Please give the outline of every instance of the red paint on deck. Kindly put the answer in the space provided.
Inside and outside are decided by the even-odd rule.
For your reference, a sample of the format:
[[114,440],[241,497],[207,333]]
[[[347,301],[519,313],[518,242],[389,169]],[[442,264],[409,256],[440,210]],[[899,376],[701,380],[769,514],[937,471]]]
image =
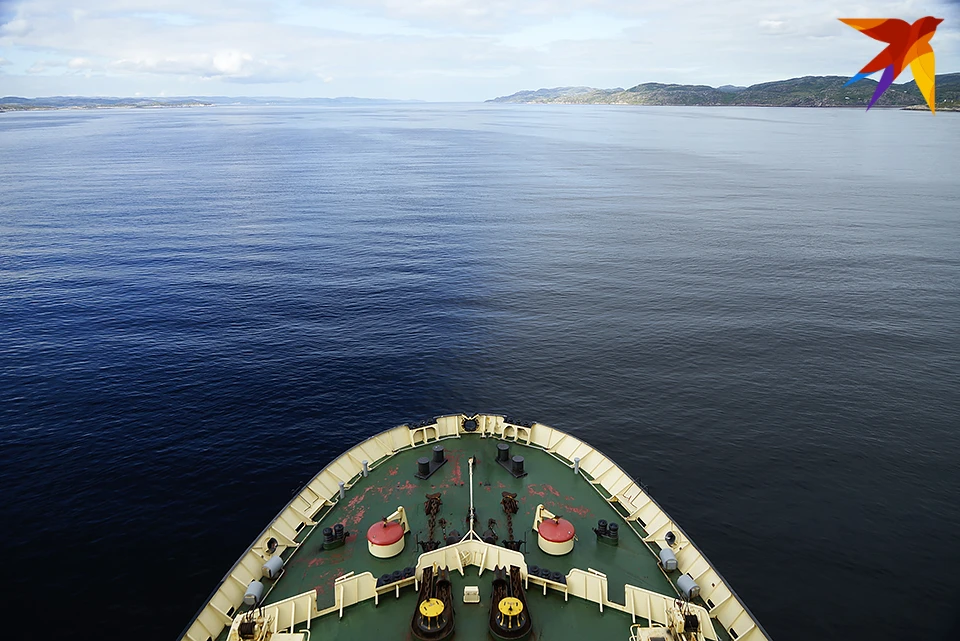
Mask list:
[[582,505],[578,506],[570,505],[566,503],[552,500],[545,500],[543,503],[544,507],[555,514],[564,512],[568,513],[575,514],[581,517],[588,517],[591,513],[590,509]]
[[395,476],[398,474],[399,470],[399,466],[389,469],[388,474],[391,476]]
[[450,476],[451,483],[458,486],[458,485],[462,484],[462,479],[460,459],[461,458],[460,453],[455,453],[452,458],[453,458],[453,469]]
[[358,526],[364,518],[368,509],[377,502],[367,496],[372,492],[379,493],[384,503],[389,500],[392,494],[399,489],[410,494],[417,488],[408,480],[396,485],[385,485],[381,486],[371,485],[349,500],[343,507],[343,511],[338,517],[338,521],[347,526]]
[[348,510],[355,507],[366,499],[366,495],[371,491],[381,491],[375,486],[371,486],[365,489],[361,493],[349,500],[346,506]]
[[581,517],[585,517],[590,514],[590,510],[583,506],[569,506],[569,505],[564,507],[568,511],[576,514]]
[[546,497],[548,493],[559,498],[561,496],[559,492],[549,484],[532,484],[528,486],[528,493],[532,495],[538,495],[536,496]]

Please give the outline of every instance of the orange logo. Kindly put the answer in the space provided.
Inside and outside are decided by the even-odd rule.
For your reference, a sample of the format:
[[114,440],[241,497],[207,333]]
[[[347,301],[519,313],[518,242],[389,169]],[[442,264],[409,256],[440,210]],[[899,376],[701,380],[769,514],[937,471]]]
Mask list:
[[899,19],[840,19],[841,21],[875,39],[888,44],[886,48],[843,86],[849,85],[883,69],[883,74],[867,108],[869,110],[909,63],[916,83],[931,111],[935,113],[935,54],[929,43],[942,19],[928,16],[920,19],[911,24]]

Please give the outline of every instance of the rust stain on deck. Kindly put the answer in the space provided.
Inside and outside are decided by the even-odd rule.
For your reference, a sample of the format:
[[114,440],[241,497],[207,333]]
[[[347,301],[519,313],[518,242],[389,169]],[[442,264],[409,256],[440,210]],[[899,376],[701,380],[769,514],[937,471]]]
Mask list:
[[396,488],[398,490],[407,492],[409,494],[413,493],[417,488],[417,486],[413,484],[408,480],[402,484],[398,484]]
[[458,486],[462,484],[461,463],[460,465],[461,454],[457,452],[452,456],[454,465],[450,476],[451,483]]
[[553,486],[543,483],[545,484],[530,484],[527,489],[529,494],[542,497],[546,497],[548,493],[559,498],[561,495]]
[[371,491],[377,491],[380,489],[375,486],[370,486],[362,491],[361,493],[351,499],[345,506],[345,510],[348,510],[357,506],[357,505],[365,500],[367,494]]

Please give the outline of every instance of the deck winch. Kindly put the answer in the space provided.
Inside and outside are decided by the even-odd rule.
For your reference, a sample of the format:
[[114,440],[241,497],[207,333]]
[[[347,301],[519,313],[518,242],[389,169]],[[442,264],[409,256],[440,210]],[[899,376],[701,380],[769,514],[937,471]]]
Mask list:
[[244,615],[238,622],[236,626],[236,635],[242,641],[260,641],[271,638],[275,621],[251,611]]
[[411,624],[411,630],[414,637],[421,641],[437,641],[449,637],[454,632],[454,612],[452,594],[452,587],[448,577],[448,569],[440,568],[435,571],[434,567],[425,567],[423,571],[422,578],[415,611]]
[[404,508],[401,506],[392,514],[381,521],[371,525],[367,532],[368,548],[371,555],[380,558],[390,558],[400,553],[404,547],[404,535],[410,531]]
[[575,538],[575,528],[571,522],[550,512],[544,508],[543,504],[539,504],[536,509],[534,520],[533,529],[538,532],[538,544],[541,550],[548,554],[559,556],[573,551]]
[[507,641],[512,641],[526,638],[532,630],[532,622],[526,601],[520,569],[515,566],[511,566],[508,573],[507,568],[495,567],[489,622],[489,628],[491,633],[495,638]]

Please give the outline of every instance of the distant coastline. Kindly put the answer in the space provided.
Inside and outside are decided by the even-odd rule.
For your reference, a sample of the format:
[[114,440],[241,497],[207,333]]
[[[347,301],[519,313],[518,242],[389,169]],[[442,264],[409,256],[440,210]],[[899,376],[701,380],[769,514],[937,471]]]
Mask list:
[[318,105],[333,106],[419,102],[349,97],[325,98],[249,97],[204,96],[135,98],[60,96],[37,98],[27,98],[12,96],[0,97],[0,112],[73,109],[153,108],[174,108],[228,106],[298,106]]
[[65,97],[39,98],[34,99],[15,97],[2,97],[0,101],[0,112],[76,109],[88,110],[93,109],[141,108],[173,108],[206,107],[213,106],[214,103],[193,99],[141,99]]
[[[533,104],[588,104],[674,106],[752,106],[775,107],[866,107],[878,83],[870,78],[845,87],[848,78],[837,76],[807,76],[780,81],[757,84],[747,87],[726,85],[718,86],[645,83],[629,88],[600,89],[582,86],[520,91],[510,95],[487,100],[487,103]],[[876,107],[894,107],[914,109],[927,109],[924,100],[912,79],[909,83],[893,84],[877,102]],[[960,73],[938,75],[936,79],[936,105],[938,111],[960,111]]]

